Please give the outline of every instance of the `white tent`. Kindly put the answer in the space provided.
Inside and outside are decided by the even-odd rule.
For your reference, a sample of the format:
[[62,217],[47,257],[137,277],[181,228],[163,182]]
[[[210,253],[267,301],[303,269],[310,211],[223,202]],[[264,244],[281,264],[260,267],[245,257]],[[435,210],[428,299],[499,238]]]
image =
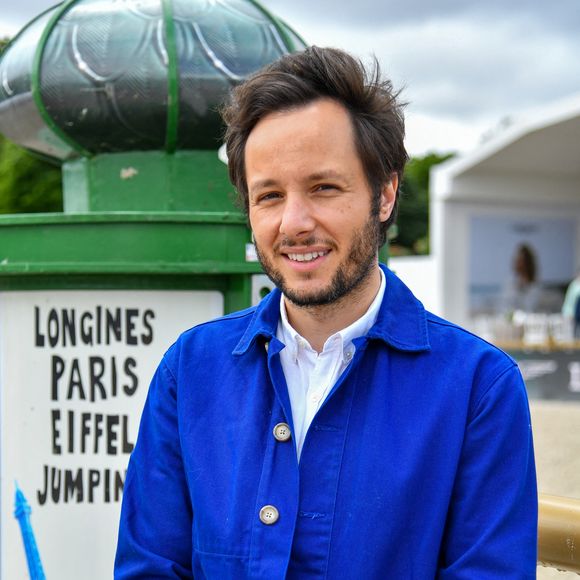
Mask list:
[[513,255],[518,245],[525,244],[532,249],[537,261],[538,277],[544,292],[543,310],[557,310],[562,289],[573,276],[580,263],[580,95],[538,112],[526,122],[509,127],[471,154],[451,160],[434,168],[431,174],[431,244],[435,265],[437,311],[450,320],[469,327],[472,315],[482,312],[501,309],[501,298],[512,274]]

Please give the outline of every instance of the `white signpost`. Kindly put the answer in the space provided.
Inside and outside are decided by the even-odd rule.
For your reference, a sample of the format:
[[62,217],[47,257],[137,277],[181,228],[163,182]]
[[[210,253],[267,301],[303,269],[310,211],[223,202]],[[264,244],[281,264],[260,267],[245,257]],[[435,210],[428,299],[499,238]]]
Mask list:
[[111,577],[126,466],[137,436],[139,420],[151,377],[164,352],[184,329],[223,314],[223,295],[216,291],[65,291],[1,292],[0,297],[0,576],[3,580],[19,580],[29,577],[19,524],[13,515],[16,481],[32,507],[31,520],[46,577],[50,580],[100,580]]

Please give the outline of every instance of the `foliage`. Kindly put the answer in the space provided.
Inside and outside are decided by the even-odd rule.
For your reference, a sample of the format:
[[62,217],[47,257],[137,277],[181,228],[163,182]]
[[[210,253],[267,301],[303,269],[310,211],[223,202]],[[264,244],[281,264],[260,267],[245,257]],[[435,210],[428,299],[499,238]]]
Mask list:
[[[0,214],[25,213],[62,211],[61,168],[37,157],[11,142],[0,134]],[[0,55],[9,42],[9,38],[0,38]]]
[[22,213],[51,212],[62,211],[62,201],[61,168],[38,158],[0,135],[0,214]]
[[[397,254],[409,253],[422,254],[429,253],[428,235],[429,231],[429,170],[435,165],[451,158],[453,154],[440,155],[433,152],[422,157],[415,157],[408,162],[400,192],[401,196],[397,221],[397,231],[396,236],[393,240],[391,254]],[[397,249],[396,246],[401,246],[405,249]]]

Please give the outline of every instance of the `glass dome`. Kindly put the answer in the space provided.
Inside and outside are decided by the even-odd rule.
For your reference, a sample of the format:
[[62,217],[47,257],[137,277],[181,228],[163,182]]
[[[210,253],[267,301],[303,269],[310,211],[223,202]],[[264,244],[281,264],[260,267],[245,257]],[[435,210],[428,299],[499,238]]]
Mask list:
[[217,109],[231,87],[261,67],[285,53],[303,49],[305,44],[296,33],[253,0],[72,0],[51,8],[31,22],[5,50],[0,60],[0,131],[14,141],[34,151],[63,160],[81,156],[129,151],[217,149],[222,128]]

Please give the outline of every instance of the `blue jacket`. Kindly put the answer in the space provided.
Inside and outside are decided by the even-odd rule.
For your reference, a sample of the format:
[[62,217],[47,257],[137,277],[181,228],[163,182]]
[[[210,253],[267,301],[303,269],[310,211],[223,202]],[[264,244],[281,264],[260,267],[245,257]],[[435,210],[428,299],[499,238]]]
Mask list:
[[[292,415],[279,355],[283,345],[276,338],[280,293],[273,291],[256,307],[203,324],[183,334],[166,354],[153,379],[126,478],[115,571],[115,578],[306,579],[513,579],[536,578],[537,496],[530,419],[524,385],[514,361],[501,351],[464,330],[429,313],[394,274],[385,269],[388,284],[377,321],[366,336],[355,339],[356,355],[315,417],[306,437],[299,465],[293,441],[278,441],[273,435],[273,427],[282,421],[292,426]],[[276,506],[280,518],[272,525],[263,524],[258,514],[264,505]]]

